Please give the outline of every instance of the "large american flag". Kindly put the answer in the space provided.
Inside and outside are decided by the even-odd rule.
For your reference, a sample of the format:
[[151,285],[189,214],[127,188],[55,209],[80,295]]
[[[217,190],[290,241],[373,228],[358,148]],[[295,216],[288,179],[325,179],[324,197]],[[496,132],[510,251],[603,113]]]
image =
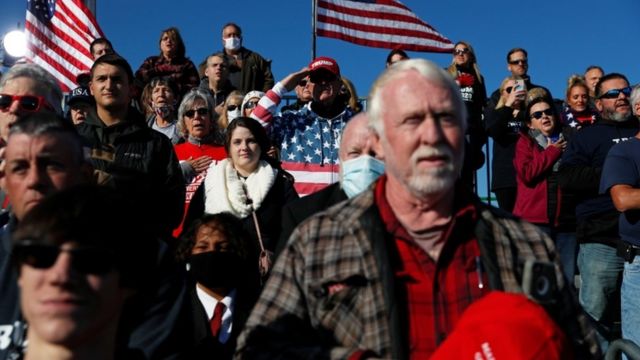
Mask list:
[[43,67],[58,79],[63,91],[67,92],[76,87],[76,75],[88,72],[93,62],[89,47],[91,42],[98,37],[103,37],[103,34],[93,15],[80,0],[27,0],[26,29],[28,48],[26,57],[33,62]]
[[411,10],[397,0],[318,0],[317,17],[317,35],[339,39],[366,46],[384,48],[401,48],[405,50],[448,53],[452,51],[454,46],[452,42],[414,14]]

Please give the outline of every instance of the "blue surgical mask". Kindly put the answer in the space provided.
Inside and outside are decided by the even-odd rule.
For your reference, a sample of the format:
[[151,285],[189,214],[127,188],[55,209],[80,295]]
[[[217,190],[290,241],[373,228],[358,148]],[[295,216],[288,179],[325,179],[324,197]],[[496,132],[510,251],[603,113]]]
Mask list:
[[342,173],[341,186],[349,198],[351,198],[365,190],[370,185],[381,175],[384,173],[384,163],[381,161],[369,155],[361,155],[359,157],[345,161],[341,163]]
[[237,37],[230,37],[225,39],[224,40],[224,47],[229,50],[233,51],[239,49],[241,45],[241,39]]

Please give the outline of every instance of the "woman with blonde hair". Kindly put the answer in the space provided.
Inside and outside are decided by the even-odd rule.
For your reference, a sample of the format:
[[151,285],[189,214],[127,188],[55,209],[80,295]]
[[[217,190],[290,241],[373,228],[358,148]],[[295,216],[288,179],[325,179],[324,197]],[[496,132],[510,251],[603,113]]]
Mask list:
[[484,79],[477,64],[477,59],[473,47],[467,42],[463,41],[459,41],[454,45],[453,58],[451,64],[447,70],[459,85],[462,97],[467,109],[467,134],[468,143],[465,152],[465,161],[462,173],[463,183],[473,186],[474,180],[474,174],[477,169],[481,168],[484,163],[484,156],[482,152],[482,148],[487,141],[487,137],[482,118],[483,111],[486,101],[486,89]]
[[218,119],[218,125],[219,131],[224,132],[230,123],[236,118],[242,116],[241,107],[244,97],[244,95],[239,90],[233,90],[227,97],[224,104],[223,109]]
[[359,99],[355,87],[351,81],[347,77],[342,76],[341,78],[342,86],[340,90],[339,96],[346,104],[350,108],[356,113],[360,112],[362,110],[362,106],[359,101]]
[[493,139],[493,153],[491,189],[494,193],[501,209],[511,212],[515,206],[517,186],[513,162],[516,144],[519,138],[519,133],[523,127],[526,90],[523,80],[510,76],[503,80],[499,88],[500,97],[495,108],[486,108],[485,117],[487,134]]
[[571,130],[571,135],[576,131],[586,126],[592,125],[596,120],[596,112],[589,106],[590,102],[589,89],[583,77],[578,75],[572,75],[568,80],[565,100],[561,115],[561,122]]

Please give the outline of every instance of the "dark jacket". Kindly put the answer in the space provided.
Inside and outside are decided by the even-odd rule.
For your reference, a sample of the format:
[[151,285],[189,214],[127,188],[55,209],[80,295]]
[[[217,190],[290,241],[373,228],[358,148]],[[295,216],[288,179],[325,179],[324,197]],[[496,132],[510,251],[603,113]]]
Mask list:
[[595,242],[607,244],[614,246],[619,238],[618,229],[618,213],[614,206],[610,196],[606,194],[600,195],[599,188],[603,165],[608,152],[613,145],[632,137],[638,132],[639,125],[637,119],[631,118],[624,122],[617,122],[604,119],[575,133],[562,157],[558,180],[560,187],[574,195],[577,202],[576,209],[576,220],[577,224],[576,235],[579,242]]
[[196,67],[190,59],[185,57],[168,60],[161,56],[151,56],[144,60],[135,74],[135,84],[140,96],[143,89],[153,78],[160,77],[169,77],[174,81],[178,89],[178,94],[175,94],[177,99],[181,99],[190,89],[198,86],[199,82],[199,75]]
[[235,350],[237,337],[241,332],[250,313],[251,309],[257,298],[257,293],[253,294],[242,289],[237,289],[235,300],[232,324],[232,333],[230,338],[225,344],[221,344],[218,340],[213,338],[211,332],[208,319],[204,308],[198,297],[195,288],[188,295],[183,315],[186,327],[181,337],[184,339],[182,345],[184,350],[183,355],[184,359],[202,360],[215,359],[223,360],[232,359]]
[[491,190],[495,190],[507,188],[516,188],[517,186],[513,162],[516,144],[519,138],[519,134],[524,125],[523,121],[524,117],[524,111],[520,111],[515,118],[512,114],[513,109],[505,106],[495,110],[495,104],[489,105],[485,109],[485,121],[487,133],[493,140],[492,178],[491,183]]
[[229,80],[225,81],[222,89],[215,93],[209,86],[208,78],[204,77],[200,82],[199,89],[206,91],[210,94],[214,101],[213,107],[216,107],[224,103],[229,94],[236,89],[230,82]]
[[282,227],[279,240],[275,249],[275,253],[276,257],[282,250],[286,244],[292,232],[298,225],[311,216],[319,212],[323,211],[340,202],[348,199],[347,195],[341,188],[339,183],[335,183],[325,188],[302,198],[293,201],[285,205],[282,209]]
[[139,211],[142,224],[149,226],[149,229],[159,236],[170,236],[172,230],[180,223],[184,209],[185,190],[183,176],[171,142],[166,136],[146,126],[143,117],[131,108],[126,121],[108,127],[96,116],[89,116],[84,123],[77,125],[78,132],[86,140],[86,144],[90,149],[90,159],[99,183],[111,186],[119,190],[126,196],[133,198],[140,207]]
[[257,90],[265,92],[273,87],[274,83],[274,78],[271,69],[271,61],[265,59],[260,55],[246,48],[242,47],[239,53],[242,60],[242,68],[236,67],[234,58],[228,55],[223,51],[226,59],[231,65],[229,69],[230,73],[230,79],[233,86],[245,94],[253,90]]

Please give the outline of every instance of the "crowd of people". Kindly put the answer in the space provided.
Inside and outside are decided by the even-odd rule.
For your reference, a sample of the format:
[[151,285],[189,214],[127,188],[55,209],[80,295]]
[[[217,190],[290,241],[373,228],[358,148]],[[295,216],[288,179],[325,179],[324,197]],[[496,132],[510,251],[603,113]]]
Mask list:
[[[135,71],[106,38],[95,39],[90,48],[94,61],[89,73],[78,75],[78,86],[64,99],[56,80],[42,68],[30,63],[17,63],[1,76],[0,86],[0,359],[183,359],[324,358],[377,359],[523,358],[537,348],[537,359],[600,358],[615,339],[624,338],[640,344],[638,289],[640,189],[640,157],[633,151],[640,146],[640,86],[632,87],[624,74],[606,73],[597,65],[569,78],[562,100],[528,77],[528,52],[518,47],[507,51],[508,76],[489,94],[472,44],[461,40],[454,45],[451,65],[444,69],[425,59],[411,59],[403,49],[391,50],[363,109],[354,87],[332,57],[321,56],[276,82],[267,59],[243,46],[241,26],[230,22],[221,28],[222,50],[206,57],[197,67],[189,58],[177,27],[161,31],[158,55],[147,58]],[[491,187],[499,208],[485,204],[475,194],[475,173],[489,157],[481,151],[492,138]],[[487,326],[480,320],[491,307],[509,309]],[[520,331],[540,346],[502,336]],[[282,99],[293,90],[297,100],[282,107]]]

